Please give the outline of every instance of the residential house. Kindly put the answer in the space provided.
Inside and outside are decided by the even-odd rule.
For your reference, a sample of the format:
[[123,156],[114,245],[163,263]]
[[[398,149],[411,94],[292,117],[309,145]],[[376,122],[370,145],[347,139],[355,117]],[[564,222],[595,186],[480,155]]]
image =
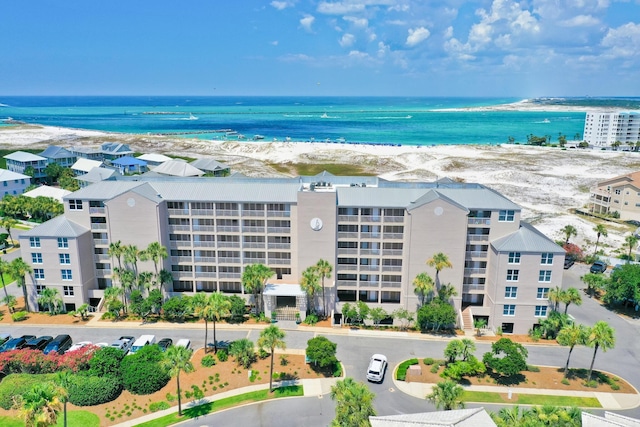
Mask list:
[[31,185],[31,178],[24,174],[4,169],[0,169],[0,194],[5,195],[19,195],[24,193],[25,189]]
[[137,157],[139,159],[145,161],[150,168],[157,166],[167,161],[172,160],[172,158],[162,154],[154,153],[150,153],[146,154],[143,154]]
[[114,160],[122,157],[129,156],[133,156],[134,152],[127,144],[118,143],[112,142],[101,144],[100,150],[101,148],[102,158],[105,160]]
[[76,176],[76,179],[79,183],[80,187],[83,188],[91,184],[102,181],[114,178],[121,175],[119,171],[115,169],[99,167],[93,167],[90,171],[83,175]]
[[24,197],[25,196],[33,198],[40,197],[47,197],[52,198],[56,200],[61,203],[63,203],[63,197],[71,193],[71,191],[60,188],[45,185],[41,185],[34,189],[24,193]]
[[152,173],[166,176],[187,177],[192,177],[201,176],[205,174],[205,172],[197,168],[192,165],[181,159],[172,159],[154,168]]
[[200,158],[191,162],[191,165],[203,171],[208,175],[219,177],[229,176],[231,170],[230,166],[219,162],[213,159],[207,158]]
[[33,179],[38,180],[42,179],[46,177],[45,169],[47,165],[48,160],[44,157],[34,154],[22,151],[16,151],[16,152],[3,156],[6,160],[7,168],[10,171],[26,175],[26,172],[31,168],[33,171]]
[[76,177],[84,175],[88,173],[95,168],[99,168],[103,165],[102,161],[97,160],[93,160],[82,157],[81,156],[71,167]]
[[123,156],[111,161],[111,167],[115,168],[122,174],[132,174],[136,173],[140,174],[145,172],[147,169],[147,163],[143,160],[129,156]]
[[590,189],[589,210],[591,213],[603,215],[614,215],[616,212],[621,220],[631,220],[640,221],[640,171],[618,176],[599,182]]
[[50,146],[38,155],[46,158],[48,163],[56,163],[65,168],[71,167],[77,160],[77,156],[70,151],[62,147],[56,146]]
[[70,151],[79,159],[85,159],[102,162],[104,158],[102,150],[100,148],[87,146],[78,146],[70,148]]

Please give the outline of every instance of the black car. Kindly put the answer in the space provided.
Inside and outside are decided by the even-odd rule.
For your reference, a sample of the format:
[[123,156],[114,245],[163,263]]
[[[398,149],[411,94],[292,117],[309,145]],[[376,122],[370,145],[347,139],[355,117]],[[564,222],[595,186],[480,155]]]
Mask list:
[[157,345],[160,347],[161,351],[165,352],[173,343],[172,339],[168,338],[163,338],[157,342]]
[[575,259],[572,257],[566,256],[564,262],[564,269],[568,269],[575,264]]
[[29,340],[36,338],[32,335],[23,335],[23,336],[10,339],[5,344],[0,347],[0,352],[2,352],[19,349],[23,348]]
[[53,336],[39,336],[41,337],[33,338],[27,342],[25,346],[23,348],[27,349],[42,350],[53,340]]
[[44,349],[43,353],[48,354],[51,352],[55,352],[59,354],[63,354],[70,348],[72,344],[72,340],[70,336],[66,334],[62,334],[57,336],[47,344],[47,345]]
[[590,269],[591,274],[592,273],[604,273],[606,270],[608,266],[606,262],[599,260],[593,263]]

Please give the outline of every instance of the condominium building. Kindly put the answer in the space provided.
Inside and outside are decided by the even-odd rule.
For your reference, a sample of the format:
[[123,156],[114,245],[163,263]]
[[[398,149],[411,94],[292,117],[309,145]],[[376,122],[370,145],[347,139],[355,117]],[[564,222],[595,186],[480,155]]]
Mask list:
[[592,213],[604,215],[611,215],[617,212],[621,220],[631,220],[640,221],[640,171],[614,177],[604,181],[599,182],[590,190],[589,211]]
[[624,146],[630,143],[634,144],[640,140],[640,111],[625,112],[619,111],[617,112],[590,112],[586,113],[585,125],[583,135],[584,141],[594,146],[607,147],[618,141]]
[[[69,306],[89,302],[96,307],[110,283],[112,268],[119,262],[108,255],[109,244],[116,241],[142,249],[156,241],[167,247],[170,255],[161,266],[174,274],[167,293],[174,295],[217,291],[241,295],[251,303],[253,297],[242,288],[241,277],[245,265],[263,263],[274,271],[263,296],[267,310],[290,304],[304,311],[306,304],[298,284],[303,271],[323,259],[333,264],[332,278],[325,281],[328,310],[340,314],[343,303],[359,301],[391,311],[401,307],[415,312],[419,303],[412,281],[422,271],[435,277],[435,270],[425,262],[439,251],[447,255],[453,267],[439,271],[439,283],[453,285],[458,293],[452,299],[462,327],[472,327],[473,319],[484,318],[493,329],[502,328],[504,332],[525,333],[548,312],[548,290],[562,283],[564,250],[521,219],[521,208],[502,195],[482,185],[441,180],[437,182],[391,182],[375,177],[343,177],[325,173],[311,177],[261,179],[241,177],[223,178],[120,177],[90,185],[65,197],[65,215],[22,234],[23,256],[35,269],[28,281],[30,299],[35,302],[39,289],[50,286],[59,288]],[[138,263],[139,270],[153,271],[152,263]],[[66,239],[68,247],[57,247],[59,239]],[[31,246],[31,239],[37,239],[42,248]]]

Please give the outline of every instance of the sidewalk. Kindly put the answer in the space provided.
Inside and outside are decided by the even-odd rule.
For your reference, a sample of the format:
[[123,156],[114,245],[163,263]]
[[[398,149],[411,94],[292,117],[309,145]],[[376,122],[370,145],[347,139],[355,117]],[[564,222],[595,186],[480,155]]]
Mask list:
[[[307,379],[288,381],[281,383],[273,383],[277,387],[281,386],[302,385],[303,387],[304,397],[319,396],[330,393],[332,387],[340,378],[331,378],[327,379]],[[226,398],[260,390],[266,390],[270,386],[267,384],[261,384],[250,386],[220,393],[210,396],[198,401],[197,403],[191,402],[182,405],[183,410],[192,407],[212,402]],[[171,408],[153,413],[115,425],[114,427],[132,427],[173,413],[177,413],[178,407],[176,406]]]

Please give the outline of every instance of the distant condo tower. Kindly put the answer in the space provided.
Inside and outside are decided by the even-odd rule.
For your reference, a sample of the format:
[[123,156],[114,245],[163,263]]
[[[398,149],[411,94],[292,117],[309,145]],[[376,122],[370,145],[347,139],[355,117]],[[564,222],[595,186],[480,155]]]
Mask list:
[[609,146],[618,140],[622,146],[640,141],[640,111],[619,111],[617,112],[590,112],[586,113],[584,132],[584,141],[591,145],[604,147]]

